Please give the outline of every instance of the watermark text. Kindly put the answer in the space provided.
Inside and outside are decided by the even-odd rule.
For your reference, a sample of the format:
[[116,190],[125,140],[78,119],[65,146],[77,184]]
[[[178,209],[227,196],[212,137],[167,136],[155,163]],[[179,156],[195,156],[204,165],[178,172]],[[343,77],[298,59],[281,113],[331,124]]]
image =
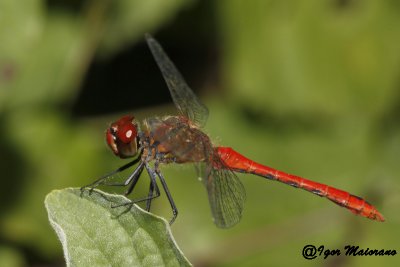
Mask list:
[[347,245],[343,248],[339,249],[333,249],[327,248],[323,245],[318,246],[310,245],[303,246],[302,255],[306,259],[311,260],[320,257],[326,259],[331,256],[338,256],[342,255],[347,256],[388,256],[393,256],[397,255],[397,251],[394,249],[382,249],[372,248],[366,247],[368,248],[362,248],[358,246],[352,245]]

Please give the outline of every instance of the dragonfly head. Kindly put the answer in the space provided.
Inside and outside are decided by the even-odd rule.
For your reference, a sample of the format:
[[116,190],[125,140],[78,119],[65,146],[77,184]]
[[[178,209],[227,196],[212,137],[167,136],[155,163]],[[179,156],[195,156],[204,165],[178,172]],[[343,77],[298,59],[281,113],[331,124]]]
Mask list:
[[134,116],[126,115],[110,125],[106,132],[106,140],[113,153],[121,158],[127,158],[132,157],[136,155],[138,151],[138,127]]

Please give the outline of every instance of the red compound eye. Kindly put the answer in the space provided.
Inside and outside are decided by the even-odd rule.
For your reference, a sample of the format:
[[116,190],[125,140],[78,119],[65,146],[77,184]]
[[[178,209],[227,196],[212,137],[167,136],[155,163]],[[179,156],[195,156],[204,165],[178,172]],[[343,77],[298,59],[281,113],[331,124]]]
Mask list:
[[112,128],[108,128],[106,132],[106,141],[109,146],[114,153],[114,154],[118,155],[119,154],[115,138],[115,133]]
[[112,124],[111,128],[115,129],[115,137],[119,140],[124,143],[128,143],[132,141],[136,137],[137,133],[137,127],[135,123],[133,122],[134,118],[133,116],[126,115],[121,118],[117,121]]
[[121,118],[115,122],[111,124],[111,126],[107,129],[106,134],[106,139],[107,143],[114,153],[115,154],[122,158],[134,156],[137,151],[137,137],[138,129],[133,116],[127,115]]

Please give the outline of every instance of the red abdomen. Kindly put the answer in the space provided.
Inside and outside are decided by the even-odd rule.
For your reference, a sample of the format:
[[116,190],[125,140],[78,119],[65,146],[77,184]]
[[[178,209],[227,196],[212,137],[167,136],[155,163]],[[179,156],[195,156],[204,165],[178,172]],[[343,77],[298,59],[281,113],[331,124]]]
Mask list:
[[301,188],[322,197],[325,197],[337,204],[348,209],[352,212],[376,221],[385,221],[384,217],[376,210],[376,208],[363,199],[349,193],[324,184],[319,183],[300,177],[283,172],[255,162],[245,157],[231,148],[227,147],[219,147],[214,148],[226,166],[237,172],[250,173],[273,180],[279,181],[297,188]]

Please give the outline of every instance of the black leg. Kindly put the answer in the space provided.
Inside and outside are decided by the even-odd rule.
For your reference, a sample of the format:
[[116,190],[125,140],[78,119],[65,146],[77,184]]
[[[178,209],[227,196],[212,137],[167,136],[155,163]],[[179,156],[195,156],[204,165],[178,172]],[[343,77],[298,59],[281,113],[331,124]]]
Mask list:
[[129,188],[124,194],[125,196],[132,192],[133,188],[136,184],[143,170],[143,167],[144,165],[142,161],[135,169],[133,173],[123,182],[111,183],[103,182],[100,184],[98,185],[113,186],[126,186],[130,184],[132,182],[131,186]]
[[160,194],[156,192],[156,195],[153,195],[149,198],[148,196],[146,197],[135,199],[130,201],[126,203],[116,204],[118,205],[113,205],[110,207],[115,208],[125,206],[130,206],[134,204],[150,200],[154,199],[160,196]]
[[157,185],[156,179],[156,175],[153,169],[147,164],[145,166],[148,173],[150,177],[150,184],[149,188],[148,199],[146,202],[146,210],[149,211],[150,211],[151,203],[154,198],[156,198],[152,196],[155,190],[157,197],[160,196],[160,191]]
[[154,187],[152,182],[150,182],[148,197],[149,198],[146,202],[146,211],[148,211],[149,213],[151,206],[151,198],[153,195]]
[[[134,204],[135,203],[143,202],[144,201],[151,202],[151,200],[160,196],[160,192],[158,187],[156,183],[156,178],[155,174],[148,165],[149,164],[144,164],[145,167],[149,174],[150,178],[150,183],[152,184],[149,186],[153,188],[152,193],[145,197],[132,200],[129,202],[116,205],[113,205],[112,208],[114,208],[124,206],[130,206]],[[155,193],[157,194],[153,195],[153,191],[157,192]]]
[[132,166],[141,160],[141,157],[139,156],[134,160],[128,163],[109,173],[102,176],[98,179],[96,180],[92,183],[85,186],[81,187],[81,191],[83,194],[83,192],[86,188],[90,188],[90,194],[93,190],[93,189],[100,185],[109,177],[115,174],[123,171],[128,168]]
[[163,176],[156,166],[156,173],[160,180],[162,184],[164,190],[170,203],[172,209],[173,215],[172,219],[170,221],[170,226],[174,222],[177,217],[178,213],[178,211],[171,194],[170,193],[166,182]]
[[124,194],[126,196],[130,194],[133,190],[136,185],[143,170],[144,165],[144,161],[143,163],[142,161],[132,174],[125,182],[125,185],[127,185],[131,182],[128,180],[132,180],[132,183],[128,189]]

